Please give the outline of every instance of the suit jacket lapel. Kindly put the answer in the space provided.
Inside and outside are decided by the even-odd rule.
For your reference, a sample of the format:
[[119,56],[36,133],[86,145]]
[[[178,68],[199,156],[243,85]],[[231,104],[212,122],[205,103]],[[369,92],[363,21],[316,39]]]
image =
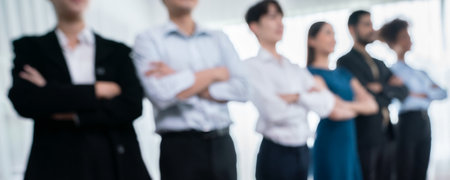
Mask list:
[[100,35],[95,34],[95,70],[96,72],[95,73],[98,80],[100,75],[101,76],[105,74],[106,73],[105,71],[104,62],[106,61],[109,54],[112,50],[111,46],[108,45],[106,40],[99,36]]
[[63,54],[62,49],[58,41],[55,31],[51,31],[40,39],[40,41],[38,41],[39,45],[39,47],[41,47],[43,51],[49,59],[49,60],[57,65],[62,70],[69,82],[71,82],[71,78],[69,72],[64,55]]
[[[71,83],[71,79],[67,64],[60,45],[57,38],[55,31],[51,31],[40,39],[39,44],[43,51],[50,60],[52,62],[56,64],[63,72],[66,77],[65,78]],[[99,36],[100,35],[95,34],[95,71],[96,77],[101,76],[105,74],[105,68],[103,65],[107,58],[110,52],[113,50],[111,46],[109,46],[106,40]]]
[[353,53],[354,53],[361,57],[363,61],[360,61],[361,65],[363,65],[366,69],[366,73],[367,71],[369,75],[371,79],[371,80],[375,80],[375,81],[379,79],[379,71],[377,66],[372,58],[368,55],[367,54],[365,55],[361,52],[355,48],[352,48]]

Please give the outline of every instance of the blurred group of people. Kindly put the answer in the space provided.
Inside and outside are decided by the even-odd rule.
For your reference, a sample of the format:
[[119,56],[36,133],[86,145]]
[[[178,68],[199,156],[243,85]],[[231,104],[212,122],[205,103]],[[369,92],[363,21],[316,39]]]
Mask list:
[[[245,18],[249,28],[256,35],[261,48],[255,57],[241,61],[232,44],[223,32],[204,28],[193,19],[192,14],[199,0],[162,0],[169,14],[169,22],[139,34],[133,47],[101,37],[86,25],[82,15],[90,0],[50,0],[54,7],[58,20],[56,28],[43,36],[26,36],[13,42],[15,55],[12,73],[13,83],[8,96],[20,115],[34,120],[34,134],[32,147],[25,175],[25,180],[147,180],[151,178],[142,159],[132,122],[142,114],[142,98],[148,98],[153,104],[156,130],[161,137],[159,166],[162,180],[237,180],[236,151],[228,129],[232,123],[226,102],[235,101],[241,102],[252,101],[259,113],[256,131],[263,136],[256,162],[256,180],[307,180],[311,168],[315,180],[386,180],[395,178],[401,180],[426,180],[431,144],[431,128],[427,110],[432,101],[447,98],[446,91],[433,82],[425,72],[413,68],[406,63],[405,54],[411,50],[411,41],[406,20],[396,19],[387,23],[378,31],[373,29],[370,12],[362,10],[353,12],[348,19],[348,29],[353,39],[353,49],[337,60],[337,69],[330,69],[329,55],[333,53],[336,43],[333,26],[326,22],[315,22],[308,31],[307,68],[298,67],[277,51],[277,43],[283,39],[283,10],[279,3],[273,0],[259,1],[248,9]],[[365,47],[378,39],[386,43],[397,55],[398,61],[390,68],[367,52]],[[305,143],[311,134],[306,116],[311,110],[321,117],[312,151]],[[394,98],[402,101],[398,124],[394,126],[390,120],[388,107]]]

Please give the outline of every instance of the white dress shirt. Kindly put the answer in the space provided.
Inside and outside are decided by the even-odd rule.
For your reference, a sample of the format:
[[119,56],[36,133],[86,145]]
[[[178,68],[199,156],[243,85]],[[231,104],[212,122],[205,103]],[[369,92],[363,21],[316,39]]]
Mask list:
[[[223,66],[227,67],[230,73],[230,81],[213,83],[208,89],[212,97],[217,100],[232,101],[247,101],[248,89],[244,67],[235,50],[231,43],[224,33],[217,31],[212,31],[204,29],[197,25],[194,34],[190,36],[184,35],[172,21],[166,24],[149,30],[139,35],[136,40],[132,55],[137,71],[139,78],[147,96],[153,104],[156,124],[156,129],[157,133],[190,130],[196,130],[206,132],[213,130],[225,128],[231,124],[227,104],[219,103],[211,101],[195,96],[189,98],[185,100],[181,100],[176,97],[179,93],[187,89],[193,85],[195,80],[194,73],[209,68]],[[162,61],[175,70],[176,73],[162,78],[150,77],[145,76],[145,72],[151,69],[150,62]]]
[[75,85],[79,85],[94,84],[96,80],[95,75],[95,37],[93,31],[88,28],[86,28],[80,32],[78,36],[79,44],[74,48],[69,47],[68,40],[65,34],[58,28],[55,32],[59,43],[62,49],[72,82]]
[[[328,117],[334,107],[335,101],[334,96],[328,90],[324,90],[317,92],[308,92],[314,86],[315,82],[313,77],[307,69],[301,68],[297,65],[293,64],[284,57],[279,62],[272,54],[261,48],[257,56],[246,61],[247,68],[249,71],[249,81],[253,88],[250,99],[259,111],[259,116],[257,124],[256,131],[260,133],[266,138],[285,146],[301,146],[305,145],[308,138],[311,134],[307,118],[307,113],[311,110],[317,113],[322,117]],[[296,103],[289,104],[280,98],[278,94],[297,94],[301,95]]]

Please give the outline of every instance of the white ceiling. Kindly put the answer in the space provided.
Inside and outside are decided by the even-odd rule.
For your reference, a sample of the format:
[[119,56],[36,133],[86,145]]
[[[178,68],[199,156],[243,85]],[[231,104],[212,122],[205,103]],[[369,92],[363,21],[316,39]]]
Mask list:
[[[161,0],[91,0],[90,8],[86,14],[87,20],[92,27],[103,34],[108,37],[113,37],[126,42],[131,43],[137,33],[153,25],[167,21],[167,12]],[[10,40],[21,36],[25,34],[39,34],[47,31],[55,26],[55,20],[53,9],[48,0],[0,0],[0,33],[0,52],[4,52],[9,49]],[[199,0],[199,6],[195,13],[195,19],[205,25],[220,27],[225,24],[238,23],[244,22],[244,15],[249,6],[259,1],[257,0]],[[367,8],[374,4],[398,1],[402,0],[279,0],[287,16],[291,16],[347,8],[353,9],[362,8]]]
[[[225,23],[242,22],[246,11],[250,6],[259,1],[260,0],[199,0],[199,6],[195,13],[197,19],[202,22],[211,23]],[[347,8],[355,8],[353,9],[369,7],[370,5],[389,2],[402,1],[400,0],[279,0],[287,16],[312,13],[316,12]],[[152,17],[158,20],[162,18],[166,18],[165,10],[162,4],[161,0],[143,0],[143,5],[147,4],[147,6],[152,13]]]

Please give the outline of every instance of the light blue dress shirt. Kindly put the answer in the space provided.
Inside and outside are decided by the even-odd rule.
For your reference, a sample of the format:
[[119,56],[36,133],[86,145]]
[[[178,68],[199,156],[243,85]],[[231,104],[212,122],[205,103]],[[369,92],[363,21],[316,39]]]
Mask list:
[[[195,81],[195,72],[210,68],[222,66],[227,67],[230,73],[230,79],[225,82],[221,82],[213,83],[209,88],[209,92],[214,99],[224,101],[246,101],[249,93],[249,89],[245,73],[245,68],[238,56],[233,46],[225,34],[220,31],[213,31],[205,29],[197,25],[194,34],[190,36],[184,35],[172,21],[166,24],[149,30],[137,36],[132,55],[137,71],[138,75],[146,95],[153,104],[157,133],[180,131],[195,130],[206,132],[227,127],[232,123],[229,114],[227,104],[215,102],[194,96],[184,100],[180,100],[175,96],[193,85]],[[165,63],[176,71],[176,73],[162,78],[150,77],[145,76],[145,72],[151,69],[150,62],[161,61]]]
[[443,89],[436,85],[424,71],[420,71],[412,68],[406,64],[402,61],[399,61],[393,65],[391,69],[395,75],[401,79],[408,88],[410,92],[417,93],[426,94],[427,98],[416,97],[409,95],[402,104],[400,110],[401,113],[406,111],[427,110],[430,104],[433,100],[441,100],[447,98],[447,91]]

